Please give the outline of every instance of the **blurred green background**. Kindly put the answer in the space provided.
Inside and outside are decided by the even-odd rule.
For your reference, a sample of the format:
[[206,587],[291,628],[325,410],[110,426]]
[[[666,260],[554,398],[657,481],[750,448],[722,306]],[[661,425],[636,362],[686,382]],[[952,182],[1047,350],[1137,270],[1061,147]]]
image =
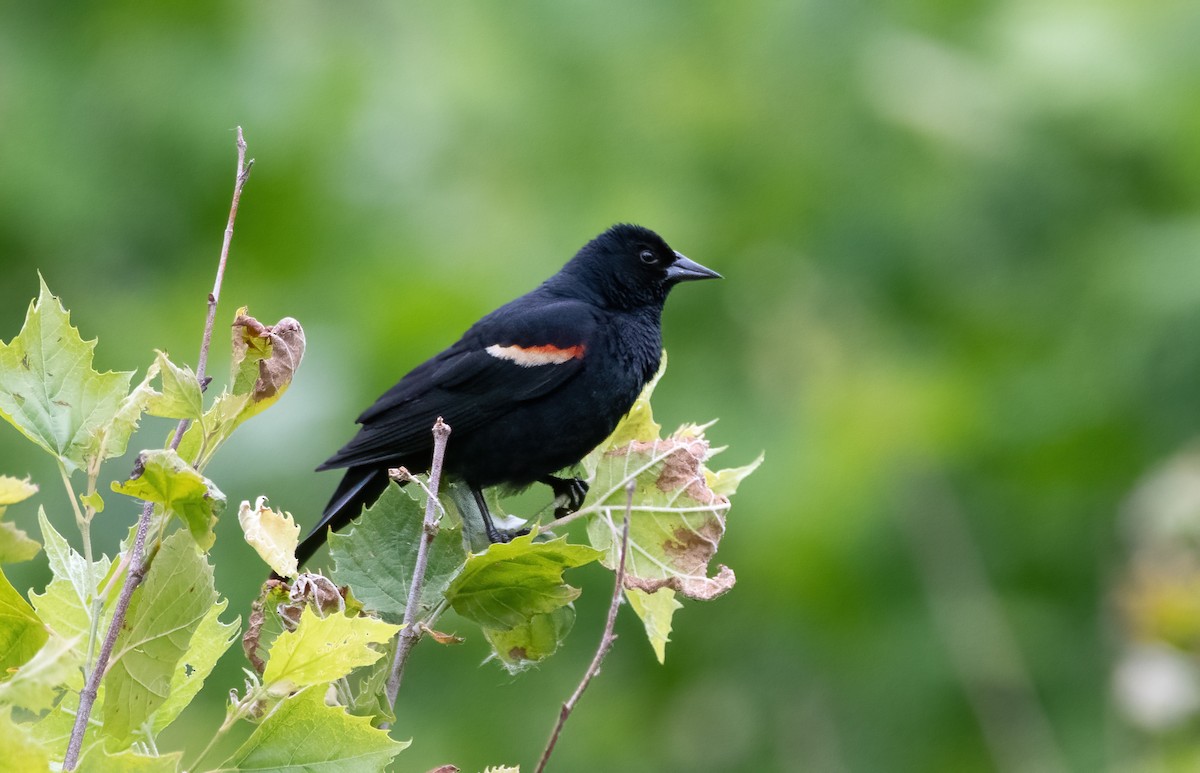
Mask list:
[[[539,2],[498,4],[140,3],[6,5],[0,33],[0,338],[16,334],[41,271],[86,337],[98,337],[100,369],[145,369],[156,347],[193,364],[232,186],[235,125],[243,125],[256,166],[243,199],[219,319],[245,304],[264,322],[295,315],[308,330],[308,357],[284,401],[241,431],[207,471],[234,503],[263,493],[310,525],[337,479],[310,471],[351,435],[353,416],[409,368],[452,341],[474,318],[538,284],[590,237],[617,220],[644,223],[727,280],[681,288],[668,303],[664,331],[672,365],[655,398],[664,425],[721,417],[709,436],[731,448],[719,461],[743,465],[764,449],[768,460],[736,496],[719,558],[739,575],[733,593],[680,611],[665,666],[658,666],[632,614],[619,620],[620,641],[568,726],[554,758],[558,770],[686,771],[1095,770],[1184,763],[1198,725],[1193,712],[1136,731],[1112,695],[1113,669],[1136,637],[1113,611],[1112,590],[1127,569],[1120,514],[1138,479],[1193,441],[1200,422],[1200,6],[1193,2],[683,2]],[[568,648],[538,670],[515,679],[488,663],[479,635],[457,649],[422,643],[407,673],[395,736],[415,739],[397,769],[531,763],[594,650],[611,586],[593,566],[574,575],[585,591]],[[35,476],[43,493],[8,516],[33,531],[37,502],[67,534],[72,521],[53,467],[10,428],[0,428],[0,473]],[[243,617],[264,573],[229,512],[218,526],[217,585]],[[219,723],[226,691],[241,684],[242,655],[235,646],[169,740],[194,752]],[[99,548],[111,554],[136,510],[114,500],[100,518]],[[19,589],[46,582],[42,559],[5,569]],[[168,423],[146,421],[145,445],[160,443]],[[110,462],[107,478],[125,477],[129,459]]]

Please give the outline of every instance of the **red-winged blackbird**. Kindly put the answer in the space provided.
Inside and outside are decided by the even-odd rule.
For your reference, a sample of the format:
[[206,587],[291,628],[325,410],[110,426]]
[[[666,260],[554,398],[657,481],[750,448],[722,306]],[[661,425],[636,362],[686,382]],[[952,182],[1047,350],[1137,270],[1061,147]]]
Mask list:
[[380,496],[388,484],[387,468],[403,466],[414,472],[428,470],[433,450],[431,427],[440,415],[453,429],[444,460],[444,475],[465,482],[472,490],[492,542],[506,538],[492,524],[480,489],[499,484],[521,487],[542,481],[578,508],[585,490],[581,482],[555,478],[551,474],[575,464],[612,432],[659,367],[661,354],[661,314],[667,294],[675,283],[721,276],[671,249],[661,237],[644,227],[617,224],[585,245],[560,271],[537,288],[480,319],[451,347],[413,369],[358,417],[359,433],[317,470],[347,468],[317,527],[301,543],[296,555],[302,563],[326,540],[327,528],[340,529]]

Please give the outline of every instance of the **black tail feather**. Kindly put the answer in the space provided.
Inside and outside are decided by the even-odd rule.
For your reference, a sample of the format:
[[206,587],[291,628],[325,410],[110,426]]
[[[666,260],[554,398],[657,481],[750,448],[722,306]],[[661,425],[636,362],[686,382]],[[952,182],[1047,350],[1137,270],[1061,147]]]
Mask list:
[[363,508],[372,505],[385,490],[389,480],[386,467],[350,467],[324,510],[322,519],[300,543],[295,554],[302,566],[326,541],[329,529],[339,530],[361,514]]

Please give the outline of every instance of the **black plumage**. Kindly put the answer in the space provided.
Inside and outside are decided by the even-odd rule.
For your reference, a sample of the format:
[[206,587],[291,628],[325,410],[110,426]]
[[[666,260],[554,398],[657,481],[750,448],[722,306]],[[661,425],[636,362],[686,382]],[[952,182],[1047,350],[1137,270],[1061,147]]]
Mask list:
[[558,273],[533,290],[480,319],[454,345],[414,368],[358,417],[359,433],[317,469],[347,469],[322,518],[296,551],[302,563],[324,542],[329,528],[340,529],[386,489],[388,468],[403,466],[414,472],[428,470],[433,450],[431,426],[440,415],[453,429],[444,460],[444,475],[467,483],[476,496],[492,541],[505,537],[492,527],[480,490],[498,484],[520,487],[539,481],[551,485],[558,494],[579,490],[550,475],[576,463],[610,434],[659,367],[661,355],[661,314],[669,289],[679,282],[720,276],[671,249],[657,233],[636,225],[616,225],[586,244]]

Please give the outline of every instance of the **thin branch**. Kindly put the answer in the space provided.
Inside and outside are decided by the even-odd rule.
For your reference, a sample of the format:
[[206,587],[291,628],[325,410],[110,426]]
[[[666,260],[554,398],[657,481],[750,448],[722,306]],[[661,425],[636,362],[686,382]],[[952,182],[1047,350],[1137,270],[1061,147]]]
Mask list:
[[420,598],[427,570],[429,549],[438,532],[438,493],[446,444],[452,428],[439,417],[433,426],[434,446],[428,481],[428,487],[422,535],[418,548],[404,616],[404,626],[400,632],[396,651],[386,688],[387,705],[394,707],[406,663],[423,631],[417,620],[420,604]]
[[618,636],[614,633],[615,623],[623,593],[629,542],[630,524],[635,483],[631,481],[626,487],[627,500],[613,594],[603,634],[598,648],[584,676],[572,695],[563,705],[546,747],[535,769],[535,773],[543,772],[554,749],[567,719],[579,701],[582,695],[594,677],[599,674],[601,665]]
[[[114,608],[113,615],[98,657],[82,691],[69,744],[63,763],[63,771],[71,771],[76,766],[101,679],[105,675],[116,640],[123,626],[133,592],[141,583],[146,573],[145,556],[145,543],[153,513],[153,502],[144,502],[129,560],[129,569]],[[241,195],[254,160],[246,161],[246,145],[240,125],[236,130],[237,142],[237,168],[232,203],[222,245],[214,288],[208,296],[208,312],[204,330],[196,375],[202,389],[207,385],[206,370],[215,317],[215,313]],[[176,427],[169,444],[169,449],[176,450],[189,423],[184,419]]]

